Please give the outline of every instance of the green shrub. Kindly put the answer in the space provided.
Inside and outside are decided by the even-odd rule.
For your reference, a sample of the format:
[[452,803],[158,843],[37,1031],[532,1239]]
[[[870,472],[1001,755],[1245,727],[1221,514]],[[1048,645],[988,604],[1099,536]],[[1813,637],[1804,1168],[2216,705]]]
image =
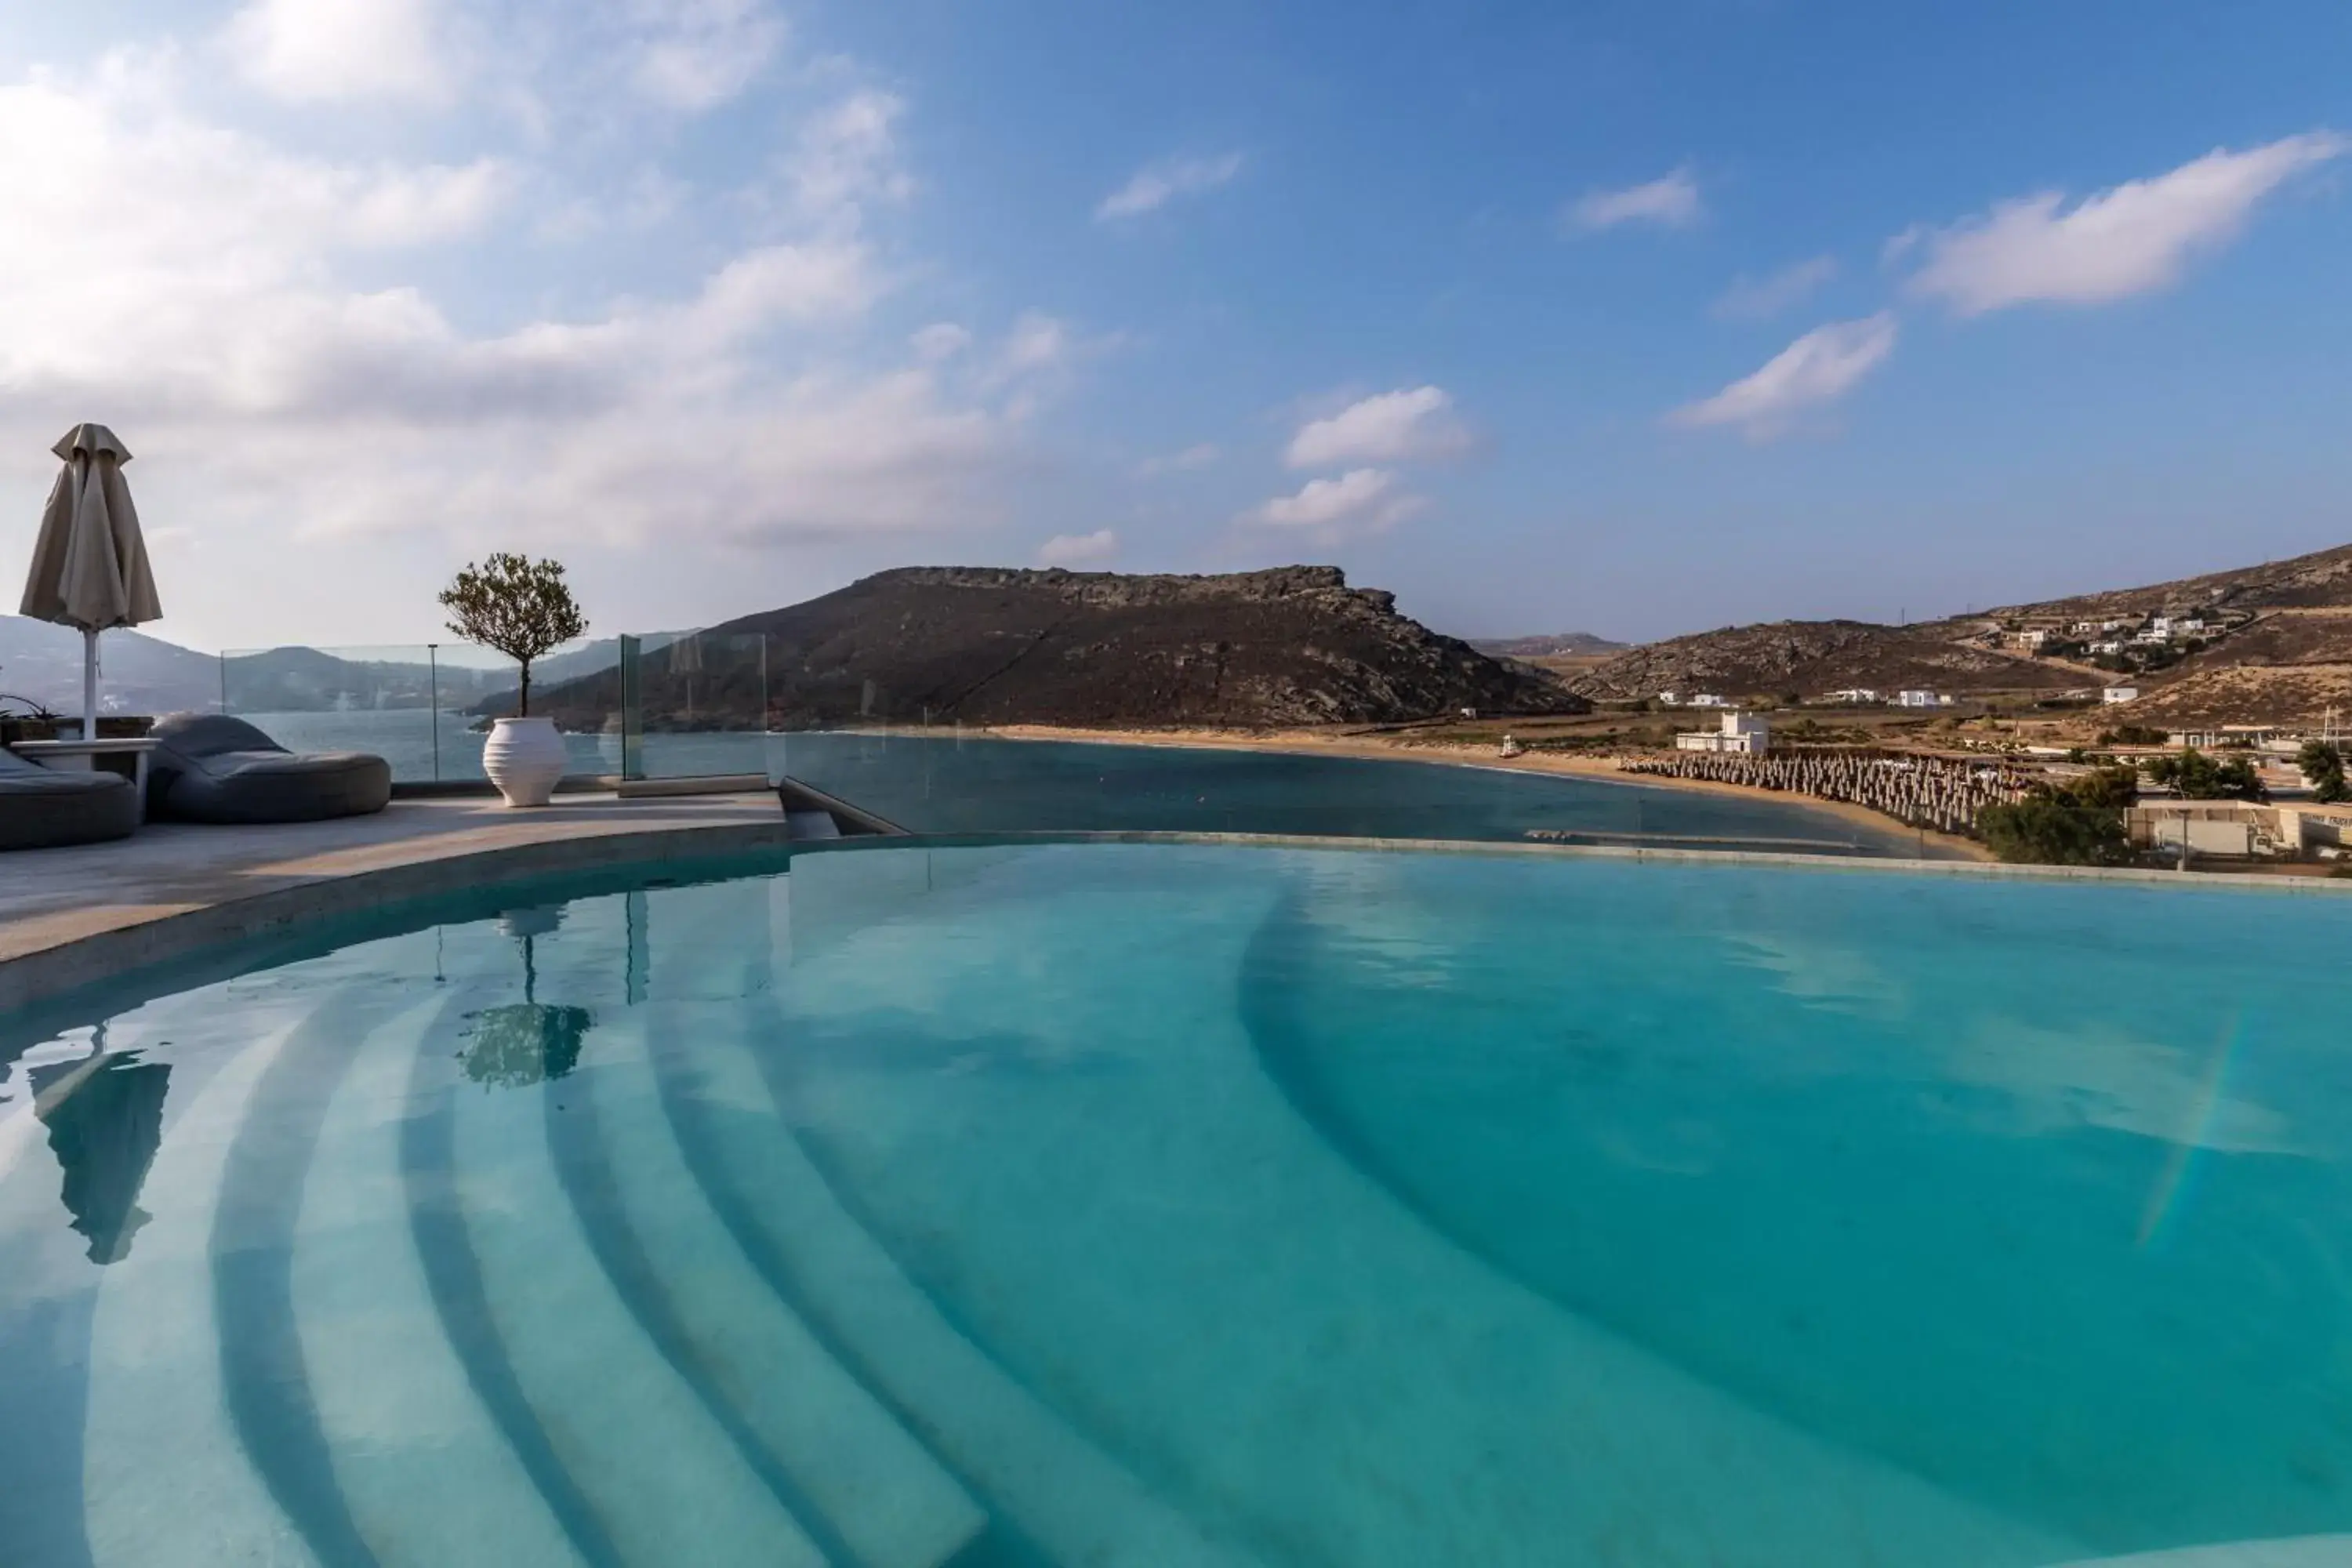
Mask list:
[[2001,860],[2013,863],[2098,866],[2125,865],[2132,857],[2120,809],[2083,805],[2061,790],[2042,790],[2018,803],[1990,805],[1979,814],[1978,828],[1989,846]]
[[2352,784],[2347,783],[2345,759],[2339,747],[2326,741],[2315,740],[2305,743],[2298,754],[2298,765],[2314,790],[2315,801],[2331,804],[2352,800]]
[[2269,798],[2252,760],[2242,756],[2221,763],[2192,747],[2178,757],[2157,757],[2146,763],[2147,776],[2157,785],[2174,788],[2186,799],[2232,799],[2261,802]]
[[2129,766],[2098,768],[2062,786],[2042,785],[2021,802],[1990,806],[1979,815],[1978,829],[2000,858],[2013,863],[2104,866],[2126,864],[2132,858],[2122,813],[2137,800],[2138,774]]

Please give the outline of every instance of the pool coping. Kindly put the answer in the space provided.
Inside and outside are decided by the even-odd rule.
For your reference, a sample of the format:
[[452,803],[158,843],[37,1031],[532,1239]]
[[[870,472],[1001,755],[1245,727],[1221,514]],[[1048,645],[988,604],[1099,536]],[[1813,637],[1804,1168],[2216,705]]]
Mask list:
[[316,874],[298,881],[70,937],[0,960],[0,1011],[49,1002],[95,984],[257,939],[288,938],[300,926],[461,893],[491,894],[507,885],[573,873],[617,872],[701,862],[723,876],[722,861],[753,853],[796,855],[1076,844],[1177,845],[1780,868],[1821,873],[1884,874],[2263,892],[2282,896],[2352,896],[2352,879],[1859,857],[1627,846],[1138,829],[929,834],[834,840],[793,840],[786,821],[669,825],[431,853],[397,863]]

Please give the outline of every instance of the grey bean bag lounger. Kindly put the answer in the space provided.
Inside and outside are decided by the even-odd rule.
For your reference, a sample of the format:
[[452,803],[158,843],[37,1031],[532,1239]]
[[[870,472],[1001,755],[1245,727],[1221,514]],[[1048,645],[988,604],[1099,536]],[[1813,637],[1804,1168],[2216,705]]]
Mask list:
[[176,714],[159,720],[152,732],[159,743],[150,758],[150,811],[156,816],[188,821],[225,824],[268,824],[309,821],[379,812],[390,801],[390,767],[384,758],[360,752],[293,753],[246,721],[224,715]]
[[51,847],[115,839],[130,836],[139,825],[137,792],[129,780],[107,772],[69,772],[47,769],[0,747],[0,850]]

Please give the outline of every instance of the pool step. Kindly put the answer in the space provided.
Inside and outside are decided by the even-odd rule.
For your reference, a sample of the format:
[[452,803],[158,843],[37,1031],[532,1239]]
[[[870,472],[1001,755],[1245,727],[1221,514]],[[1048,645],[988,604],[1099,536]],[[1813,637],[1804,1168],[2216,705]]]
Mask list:
[[699,1043],[709,1033],[677,1013],[639,1008],[592,1036],[592,1065],[579,1076],[591,1103],[609,1179],[670,1316],[720,1397],[731,1405],[860,1563],[869,1568],[938,1568],[983,1531],[988,1517],[869,1394],[766,1286],[696,1184],[662,1109],[646,1034],[656,1029]]
[[[1203,1537],[1192,1524],[1017,1384],[957,1330],[836,1200],[782,1117],[756,1055],[741,1039],[738,1026],[696,1029],[690,1047],[661,1050],[656,1058],[682,1155],[771,1279],[850,1357],[859,1373],[970,1485],[1054,1562],[1103,1568],[1199,1568],[1242,1563],[1249,1559]],[[669,1028],[692,1029],[688,1021],[672,1018]]]
[[2336,1534],[2214,1544],[2114,1557],[2076,1560],[2055,1568],[2342,1568],[2352,1563],[2352,1535]]
[[561,1182],[551,1152],[542,1093],[559,1106],[582,1089],[576,1082],[519,1089],[461,1082],[450,1087],[453,1175],[466,1235],[478,1264],[483,1294],[510,1369],[565,1471],[593,1501],[622,1559],[633,1564],[755,1564],[817,1568],[824,1557],[749,1464],[728,1433],[637,1323],[600,1265]]
[[247,1460],[232,1419],[222,1371],[211,1249],[227,1161],[262,1078],[302,1025],[299,1018],[264,1035],[222,1065],[165,1131],[139,1199],[152,1217],[127,1255],[102,1271],[93,1311],[83,1453],[85,1527],[94,1568],[227,1564],[309,1565],[317,1559]]
[[441,1323],[415,1245],[401,1147],[412,1068],[451,1005],[436,995],[366,1034],[329,1104],[304,1184],[290,1270],[294,1316],[311,1396],[334,1475],[355,1526],[382,1563],[402,1565],[484,1561],[527,1568],[583,1561],[478,1396]]
[[[1098,889],[1009,906],[926,941],[920,910],[850,941],[794,978],[786,1142],[879,1237],[900,1247],[1002,1360],[1194,1519],[1279,1555],[1370,1565],[1626,1560],[1669,1568],[1753,1561],[1830,1568],[2036,1568],[2082,1552],[2065,1539],[1972,1503],[1867,1455],[1820,1441],[1528,1292],[1433,1231],[1317,1136],[1267,1078],[1234,1005],[1244,941],[1275,897],[1217,900],[1108,877]],[[1119,976],[1115,988],[1018,984],[1046,954],[1059,972]],[[772,1199],[785,1251],[816,1229]],[[772,1195],[810,1177],[763,1173],[739,1184]],[[740,1134],[725,1143],[731,1160],[760,1157]]]

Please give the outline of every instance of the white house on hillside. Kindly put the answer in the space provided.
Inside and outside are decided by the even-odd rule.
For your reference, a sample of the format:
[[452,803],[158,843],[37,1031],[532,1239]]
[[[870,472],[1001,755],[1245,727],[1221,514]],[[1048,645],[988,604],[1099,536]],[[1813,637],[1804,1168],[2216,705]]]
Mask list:
[[1719,731],[1677,733],[1675,743],[1678,751],[1760,754],[1769,750],[1769,723],[1764,717],[1733,710],[1723,713]]
[[2106,705],[2115,705],[2131,702],[2139,698],[2138,687],[2128,685],[2116,685],[2105,688],[2102,694],[2103,703]]

